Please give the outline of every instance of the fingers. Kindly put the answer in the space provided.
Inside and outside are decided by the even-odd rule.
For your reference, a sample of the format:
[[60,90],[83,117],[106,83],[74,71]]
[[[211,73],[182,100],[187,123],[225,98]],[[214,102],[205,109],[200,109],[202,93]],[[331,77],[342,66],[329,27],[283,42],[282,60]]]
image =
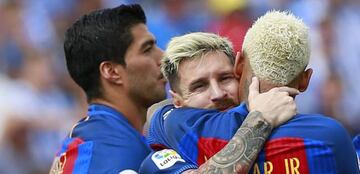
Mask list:
[[288,93],[288,95],[294,96],[300,94],[300,91],[297,89],[284,86],[282,87],[277,87],[270,90],[270,91],[275,92],[284,92]]
[[[275,127],[279,126],[284,123],[291,119],[297,112],[297,108],[296,103],[293,97],[286,95],[288,96],[282,96],[281,98],[279,94],[278,98],[277,103],[273,103],[274,105],[278,105],[277,111],[279,111],[278,115],[276,115],[277,117],[275,124]],[[286,92],[281,92],[277,94],[284,93],[288,93]]]
[[259,81],[257,77],[253,77],[252,80],[252,81],[249,87],[249,97],[248,95],[249,100],[250,100],[257,96],[258,94],[259,96]]
[[285,87],[279,87],[278,90],[284,92],[288,92],[290,96],[291,95],[297,95],[301,92],[297,89],[288,87],[284,86]]

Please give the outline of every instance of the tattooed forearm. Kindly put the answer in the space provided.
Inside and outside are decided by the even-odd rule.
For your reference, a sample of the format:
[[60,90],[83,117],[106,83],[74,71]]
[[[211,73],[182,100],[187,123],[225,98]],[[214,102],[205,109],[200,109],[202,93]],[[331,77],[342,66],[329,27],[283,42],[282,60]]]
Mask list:
[[270,123],[266,122],[261,113],[257,111],[252,111],[247,117],[241,126],[233,137],[225,147],[211,158],[207,162],[200,166],[198,170],[194,170],[185,172],[186,173],[205,173],[209,174],[236,173],[243,174],[248,173],[258,154],[267,138],[270,134],[272,129]]

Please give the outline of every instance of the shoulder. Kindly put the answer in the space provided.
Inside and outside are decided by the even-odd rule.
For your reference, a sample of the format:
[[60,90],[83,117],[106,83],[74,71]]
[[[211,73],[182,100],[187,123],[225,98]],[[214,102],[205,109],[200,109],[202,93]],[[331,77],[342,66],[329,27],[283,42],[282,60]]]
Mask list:
[[[229,110],[222,112],[215,110],[184,107],[185,108],[176,108],[171,111],[166,117],[164,121],[164,126],[167,131],[178,130],[189,130],[187,129],[198,131],[214,129],[228,131],[230,127],[230,129],[237,129],[242,123],[245,119],[248,113],[245,105],[240,105]],[[223,124],[227,122],[229,124]]]
[[226,111],[222,112],[212,109],[203,109],[186,107],[173,109],[171,113],[170,112],[166,118],[165,123],[171,126],[175,125],[184,124],[192,125],[206,123],[223,123],[223,121],[233,121],[237,123],[242,123],[248,113],[245,104],[242,104],[238,106]]
[[336,120],[328,116],[320,114],[297,114],[294,118],[289,121],[289,123],[293,122],[297,122],[318,123],[324,123],[335,126],[341,126],[341,124]]
[[126,169],[137,171],[139,168],[142,161],[151,151],[146,147],[145,143],[137,142],[132,142],[124,139],[120,145],[116,142],[111,144],[98,141],[84,140],[78,137],[75,138],[68,138],[64,140],[62,147],[56,157],[53,166],[52,171],[60,170],[69,170],[63,173],[112,173],[121,171]]
[[[87,142],[94,142],[95,144],[94,150],[99,151],[106,153],[105,149],[106,150],[111,149],[110,152],[119,151],[123,149],[134,149],[138,148],[143,149],[147,149],[144,137],[134,128],[125,120],[121,118],[116,118],[116,116],[100,115],[88,117],[75,125],[70,136],[72,138],[79,138]],[[101,148],[97,146],[102,146]]]
[[149,124],[149,127],[145,132],[147,139],[148,143],[151,145],[156,144],[160,144],[164,145],[166,144],[163,140],[165,134],[164,127],[164,120],[167,116],[174,108],[174,106],[170,104],[170,105],[163,106],[159,108],[154,112]]
[[177,132],[180,130],[179,127],[187,126],[188,124],[192,125],[195,122],[199,120],[199,118],[214,111],[204,110],[205,109],[185,108],[176,108],[172,105],[166,105],[156,110],[153,115],[151,119],[147,135],[148,139],[158,138],[170,134],[173,134],[168,132],[167,128],[173,132],[173,131]]
[[307,168],[311,171],[323,171],[319,173],[328,173],[324,171],[337,171],[340,173],[352,173],[357,170],[356,167],[356,159],[354,147],[353,147],[350,136],[344,127],[337,121],[329,117],[322,115],[299,114],[289,121],[273,131],[265,146],[265,155],[267,160],[275,160],[278,158],[283,158],[278,154],[282,153],[297,159],[299,163],[307,164]]
[[91,160],[93,156],[93,150],[94,144],[91,140],[87,142],[80,138],[66,138],[63,142],[61,147],[55,158],[51,169],[51,173],[57,173],[61,171],[65,173],[70,173],[74,172],[83,173],[87,173],[90,166]]
[[[95,171],[101,173],[102,169],[111,171],[116,169],[117,173],[121,169],[135,169],[136,172],[142,161],[150,151],[149,147],[146,145],[144,137],[126,122],[109,116],[101,116],[97,117],[90,117],[90,119],[83,121],[74,128],[72,139],[81,139],[83,142],[77,146],[80,147],[88,143],[90,147],[83,151],[83,153],[79,153],[81,149],[80,148],[76,157],[77,161],[86,157],[91,159],[91,163],[89,167],[89,171]],[[66,153],[70,152],[72,149],[68,149]]]
[[146,121],[144,125],[144,134],[147,134],[148,128],[149,130],[150,123],[153,117],[157,114],[154,113],[159,110],[168,108],[173,107],[172,102],[172,100],[171,99],[168,99],[164,100],[158,103],[154,104],[147,109],[147,112]]
[[300,136],[307,138],[335,140],[338,136],[341,140],[341,136],[348,135],[346,130],[341,123],[334,119],[324,115],[318,114],[298,114],[292,119],[286,123],[280,126],[279,128],[275,129],[273,135],[282,134]]
[[118,143],[118,140],[124,140],[126,139],[130,141],[137,140],[141,139],[141,134],[136,130],[125,120],[121,118],[116,118],[115,116],[101,115],[94,116],[88,117],[75,124],[70,133],[70,137],[80,137],[87,141],[103,142],[107,142],[111,143],[113,142]]

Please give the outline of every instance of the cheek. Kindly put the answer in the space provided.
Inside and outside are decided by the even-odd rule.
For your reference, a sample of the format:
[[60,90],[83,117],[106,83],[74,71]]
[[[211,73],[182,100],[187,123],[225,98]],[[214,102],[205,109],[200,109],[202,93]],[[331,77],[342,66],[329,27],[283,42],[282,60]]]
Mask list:
[[143,67],[144,71],[145,71],[145,75],[149,77],[154,76],[154,77],[158,77],[159,76],[161,71],[160,70],[160,66],[157,66],[156,64],[148,62],[150,63],[146,64],[147,65]]
[[153,77],[157,77],[159,73],[158,73],[160,70],[160,68],[159,68],[153,64],[149,62],[139,62],[138,65],[135,65],[134,71],[133,73],[138,75],[141,79],[145,80],[149,80]]
[[238,89],[239,85],[238,82],[233,82],[235,83],[230,86],[232,87],[230,87],[232,92],[230,93],[237,96],[238,96]]
[[235,82],[232,82],[226,86],[227,93],[229,94],[230,98],[234,99],[234,101],[239,101],[239,82],[237,81],[233,81]]
[[199,108],[206,108],[211,102],[209,97],[207,97],[206,93],[200,93],[202,94],[198,94],[190,96],[186,99],[184,101],[185,106]]

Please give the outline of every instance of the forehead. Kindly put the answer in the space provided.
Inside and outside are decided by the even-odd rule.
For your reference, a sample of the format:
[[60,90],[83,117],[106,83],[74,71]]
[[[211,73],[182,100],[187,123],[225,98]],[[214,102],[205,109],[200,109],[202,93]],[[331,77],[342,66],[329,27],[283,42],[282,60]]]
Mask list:
[[180,80],[180,85],[185,85],[190,82],[197,79],[204,78],[208,78],[215,77],[222,74],[231,72],[231,74],[233,70],[233,66],[226,54],[222,52],[217,52],[213,51],[215,52],[210,52],[199,58],[189,59],[184,60],[180,63],[178,72],[178,76]]

